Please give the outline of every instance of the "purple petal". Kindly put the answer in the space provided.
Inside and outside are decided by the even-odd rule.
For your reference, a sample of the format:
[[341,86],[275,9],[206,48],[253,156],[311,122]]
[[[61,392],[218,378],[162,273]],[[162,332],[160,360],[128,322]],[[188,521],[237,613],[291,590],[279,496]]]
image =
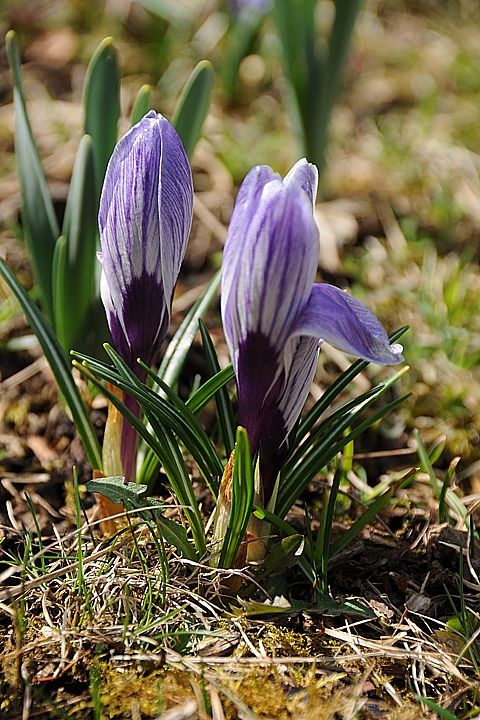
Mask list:
[[312,209],[314,209],[318,186],[318,171],[316,166],[310,163],[304,158],[296,163],[285,177],[283,182],[286,184],[293,182],[300,186],[306,193],[310,200],[312,205]]
[[285,376],[281,354],[271,344],[268,338],[260,333],[252,332],[241,343],[238,351],[237,386],[239,410],[239,424],[247,429],[252,455],[258,450],[259,443],[266,424],[273,410],[277,407],[284,390],[285,382]]
[[260,440],[260,471],[265,504],[267,504],[273,490],[276,478],[289,451],[292,438],[302,410],[309,393],[317,365],[320,344],[316,338],[308,337],[300,337],[289,342],[295,348],[292,362],[286,383],[284,392],[277,406],[271,414],[266,424]]
[[166,119],[151,111],[118,142],[108,166],[100,202],[99,221],[102,251],[99,255],[103,267],[101,291],[113,339],[118,350],[131,367],[136,367],[136,358],[140,356],[146,363],[150,363],[168,327],[171,299],[188,238],[192,218],[193,190],[190,168],[178,134]]
[[250,333],[259,333],[268,338],[272,346],[280,350],[284,348],[299,315],[306,306],[316,272],[318,257],[318,229],[314,220],[310,201],[303,190],[294,183],[285,184],[275,177],[265,184],[260,195],[256,183],[253,202],[236,204],[227,239],[223,264],[224,280],[222,288],[222,314],[225,332],[234,365],[236,368],[238,347]]
[[304,312],[299,318],[295,332],[299,335],[310,335],[317,338],[321,338],[342,350],[367,361],[385,365],[393,365],[403,362],[402,346],[397,344],[391,345],[385,330],[374,314],[363,304],[340,289],[325,283],[313,285],[310,298]]
[[[242,272],[242,256],[245,250],[245,240],[250,222],[258,206],[265,185],[272,180],[280,180],[280,176],[267,166],[256,166],[248,174],[244,180],[237,195],[233,212],[231,218],[222,261],[222,284],[221,293],[224,331],[231,344],[238,338],[233,326],[235,297],[239,277]],[[232,361],[235,356],[232,352]]]

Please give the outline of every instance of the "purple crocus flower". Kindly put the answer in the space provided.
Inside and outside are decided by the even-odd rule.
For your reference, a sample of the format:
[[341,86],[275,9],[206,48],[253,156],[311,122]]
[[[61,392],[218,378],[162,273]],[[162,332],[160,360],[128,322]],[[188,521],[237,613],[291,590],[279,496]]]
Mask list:
[[108,164],[100,202],[99,221],[102,252],[98,255],[102,265],[101,294],[115,347],[125,361],[138,373],[137,357],[150,364],[164,337],[169,323],[172,296],[185,250],[192,221],[193,189],[190,166],[179,136],[172,125],[162,116],[151,111],[120,140]]
[[391,366],[403,361],[401,345],[391,345],[384,329],[374,314],[360,302],[334,286],[323,283],[314,284],[319,254],[318,230],[313,214],[318,178],[317,168],[304,160],[299,161],[283,179],[268,166],[256,166],[246,177],[238,193],[224,250],[222,284],[222,314],[225,333],[237,379],[239,422],[248,432],[252,453],[259,451],[261,485],[266,506],[271,495],[277,475],[289,449],[289,444],[313,380],[321,341],[325,340],[342,350],[366,360]]
[[[151,111],[127,133],[116,146],[108,165],[100,201],[99,223],[102,252],[97,254],[102,264],[101,294],[114,344],[120,355],[141,380],[146,375],[136,361],[140,357],[147,365],[152,362],[165,336],[169,324],[172,296],[184,254],[192,221],[193,187],[190,166],[180,139],[174,128],[163,116]],[[122,434],[122,456],[124,472],[127,478],[132,475],[135,456],[130,447],[132,442],[125,437],[125,433],[133,434],[133,429],[125,422]]]

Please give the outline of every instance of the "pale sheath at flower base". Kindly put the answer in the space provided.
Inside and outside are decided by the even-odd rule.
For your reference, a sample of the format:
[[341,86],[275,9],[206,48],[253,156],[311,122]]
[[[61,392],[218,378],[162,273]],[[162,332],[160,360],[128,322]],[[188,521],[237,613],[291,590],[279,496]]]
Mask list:
[[252,455],[259,451],[260,480],[264,506],[268,504],[281,466],[287,455],[294,432],[314,376],[320,345],[324,339],[342,350],[365,360],[385,365],[393,365],[403,361],[401,345],[391,345],[383,327],[371,311],[360,302],[338,288],[324,283],[314,284],[318,264],[319,244],[318,230],[313,214],[318,178],[317,168],[304,160],[299,161],[283,179],[268,166],[257,166],[250,171],[239,190],[231,220],[224,252],[222,278],[222,314],[225,333],[237,379],[239,422],[248,432]]
[[[116,146],[108,165],[100,201],[99,220],[101,252],[97,255],[102,264],[101,294],[114,344],[120,355],[141,380],[146,374],[136,361],[140,357],[147,365],[152,362],[165,336],[169,323],[172,297],[191,228],[193,205],[193,186],[190,166],[180,139],[174,128],[163,116],[151,111],[122,138]],[[134,432],[126,421],[122,429],[122,453],[123,471],[128,479],[132,479],[135,454],[132,450]]]

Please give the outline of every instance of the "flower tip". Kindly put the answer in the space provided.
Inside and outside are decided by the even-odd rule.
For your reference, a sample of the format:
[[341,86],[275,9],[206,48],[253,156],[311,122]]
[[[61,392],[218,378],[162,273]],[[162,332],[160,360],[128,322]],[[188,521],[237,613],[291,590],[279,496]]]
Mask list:
[[403,345],[398,343],[394,343],[390,345],[390,350],[392,353],[394,357],[394,363],[397,364],[403,362],[404,362],[403,351]]

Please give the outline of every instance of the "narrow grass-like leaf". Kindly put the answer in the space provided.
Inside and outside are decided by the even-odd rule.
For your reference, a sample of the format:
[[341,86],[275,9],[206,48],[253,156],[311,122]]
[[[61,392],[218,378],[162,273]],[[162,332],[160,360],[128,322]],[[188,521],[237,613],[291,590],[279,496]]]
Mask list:
[[[302,438],[311,431],[317,421],[320,417],[330,406],[341,392],[352,382],[355,377],[369,365],[368,361],[358,360],[345,371],[336,380],[324,393],[300,422],[295,441],[294,446],[298,446]],[[393,343],[402,337],[409,328],[408,326],[403,326],[389,336],[390,343]]]
[[[324,526],[321,530],[323,534],[323,545],[321,559],[321,569],[322,573],[321,580],[321,591],[324,595],[328,593],[328,562],[330,555],[330,542],[333,519],[338,492],[343,472],[341,467],[338,467],[334,475],[333,482],[328,494],[328,503]],[[323,502],[326,502],[325,491],[324,492],[324,498]]]
[[138,379],[114,349],[106,343],[105,350],[115,364],[117,372],[106,364],[79,353],[72,352],[73,356],[85,365],[89,370],[128,394],[136,400],[145,412],[151,414],[177,435],[193,457],[206,481],[214,492],[215,484],[212,479],[223,474],[223,466],[218,457],[211,441],[198,420],[168,386],[146,366],[142,364],[153,379],[161,383],[162,389],[171,402],[169,402],[142,383]]
[[30,254],[35,277],[41,296],[42,308],[49,319],[53,321],[52,276],[52,267],[55,244],[60,233],[53,206],[28,118],[21,77],[20,60],[16,34],[10,30],[6,37],[7,54],[11,69],[14,83],[15,129],[15,145],[22,200],[22,220],[26,243]]
[[82,139],[78,150],[69,191],[62,230],[62,236],[66,238],[65,255],[62,262],[56,266],[54,281],[54,325],[56,334],[65,351],[84,345],[85,324],[90,310],[94,288],[97,229],[97,211],[95,185],[95,172],[92,139],[86,134]]
[[117,55],[112,38],[105,38],[100,44],[94,54],[87,69],[84,91],[85,123],[85,133],[92,137],[95,162],[96,188],[97,198],[99,198],[107,165],[117,140],[117,131],[120,108],[119,98],[120,90],[120,76]]
[[197,461],[199,454],[205,462],[208,469],[204,471],[205,479],[210,482],[209,474],[220,477],[223,473],[223,466],[217,455],[212,442],[196,417],[176,394],[147,366],[141,363],[151,378],[158,383],[170,402],[172,408],[155,393],[147,388],[148,404],[151,410],[164,416],[167,409],[169,422],[176,423],[169,425],[177,434]]
[[132,127],[136,124],[146,115],[150,108],[151,86],[145,83],[138,92],[132,108],[130,122]]
[[442,502],[442,514],[445,514],[445,502],[461,517],[465,520],[467,513],[465,506],[454,492],[446,487],[444,487],[437,477],[433,468],[430,454],[438,459],[438,443],[434,444],[430,452],[427,452],[418,430],[414,430],[414,434],[417,444],[417,452],[421,465],[421,470],[427,474],[440,506]]
[[307,98],[306,137],[306,143],[309,157],[317,166],[321,172],[324,165],[325,151],[328,140],[328,126],[332,110],[342,84],[344,67],[347,59],[352,33],[362,0],[335,0],[335,18],[328,42],[328,51],[325,58],[320,58],[317,53],[316,64],[308,63],[309,85],[310,92]]
[[374,395],[346,414],[330,427],[324,435],[292,471],[289,475],[281,478],[276,507],[276,514],[284,516],[314,477],[346,444],[357,437],[362,432],[404,401],[410,395],[405,395],[382,408],[347,434],[343,434],[363,413],[365,409],[386,392],[388,386],[392,385],[409,367],[403,369],[387,382],[379,387],[378,394]]
[[68,406],[90,462],[93,469],[101,469],[102,463],[101,449],[87,410],[72,376],[71,367],[50,325],[6,263],[0,258],[0,273],[15,295],[23,310],[33,332],[36,336],[50,365],[61,392]]
[[441,491],[441,484],[437,478],[428,453],[417,429],[414,429],[414,436],[417,443],[417,452],[421,465],[421,470],[428,474],[432,488],[437,498],[440,499]]
[[211,475],[218,476],[223,475],[223,466],[218,457],[210,439],[197,419],[178,396],[147,365],[139,360],[140,364],[154,381],[159,384],[160,388],[167,398],[168,402],[142,383],[138,379],[116,351],[106,343],[105,348],[120,374],[126,382],[132,384],[132,389],[136,394],[135,398],[144,410],[160,416],[160,422],[164,423],[178,435],[196,461],[207,482],[211,483]]
[[341,407],[326,417],[320,424],[316,426],[308,436],[292,453],[283,466],[282,471],[282,476],[287,476],[306,454],[310,449],[326,431],[332,425],[343,417],[352,410],[359,407],[363,403],[372,398],[377,396],[380,386],[377,386],[346,403]]
[[199,387],[199,389],[186,401],[186,405],[194,415],[198,414],[215,395],[219,390],[225,387],[227,383],[235,377],[233,366],[230,365],[222,370],[221,370]]
[[229,568],[234,566],[238,551],[243,540],[253,506],[254,488],[254,481],[248,434],[244,428],[238,426],[236,435],[235,456],[232,480],[232,501],[230,517],[221,552],[219,563],[219,567]]
[[217,293],[221,279],[221,274],[219,270],[209,282],[202,295],[191,308],[169,345],[165,354],[158,373],[165,383],[171,387],[175,385],[180,375],[187,354],[198,330],[198,320],[205,314]]
[[176,107],[173,117],[172,122],[182,141],[186,154],[190,160],[192,156],[196,145],[201,135],[201,130],[209,108],[214,77],[213,68],[209,61],[203,60],[197,64],[186,84]]
[[450,487],[451,482],[455,472],[456,467],[460,459],[459,457],[455,457],[450,463],[443,482],[438,502],[439,506],[438,513],[438,523],[441,524],[449,520],[447,512],[446,501],[446,494]]
[[[230,365],[205,382],[194,394],[192,394],[185,404],[188,409],[196,416],[215,395],[216,392],[227,384],[230,380],[234,378],[234,371],[232,366]],[[150,486],[157,476],[159,464],[154,452],[148,451],[137,475],[138,482],[144,483]]]
[[[230,457],[232,451],[235,443],[235,430],[236,426],[232,407],[226,386],[224,386],[218,390],[215,396],[218,417],[222,433],[225,449],[226,457]],[[205,355],[210,373],[213,377],[220,372],[220,367],[215,349],[209,333],[204,322],[200,319],[199,321]]]
[[150,432],[114,393],[110,392],[92,373],[85,364],[74,361],[74,365],[89,379],[122,414],[145,442],[155,453],[164,469],[169,481],[178,500],[184,506],[184,511],[192,531],[196,547],[200,555],[204,554],[206,547],[202,520],[189,476],[177,444],[174,439],[173,434],[166,428],[161,426],[155,418],[148,418],[152,425],[155,435]]
[[246,13],[244,17],[242,15],[231,23],[226,37],[225,50],[222,60],[220,75],[223,88],[230,102],[234,99],[237,91],[238,81],[238,73],[241,62],[248,53],[263,21],[263,14],[255,11]]
[[438,716],[444,720],[460,720],[457,716],[453,714],[430,699],[422,696],[416,696],[417,702],[425,704],[429,709],[434,711]]
[[406,473],[400,480],[396,482],[385,492],[374,501],[348,529],[330,548],[329,558],[333,557],[337,555],[349,545],[363,530],[370,522],[383,508],[390,500],[397,491],[408,485],[411,478],[416,472],[415,468]]

